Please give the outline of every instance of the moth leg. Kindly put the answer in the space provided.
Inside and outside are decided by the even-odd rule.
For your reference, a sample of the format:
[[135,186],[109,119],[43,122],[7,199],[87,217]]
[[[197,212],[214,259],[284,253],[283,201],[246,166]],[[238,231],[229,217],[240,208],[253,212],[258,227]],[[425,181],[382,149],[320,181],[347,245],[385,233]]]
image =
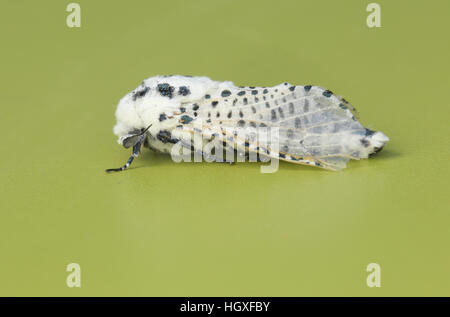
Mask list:
[[138,142],[133,146],[133,150],[131,155],[126,164],[119,168],[117,168],[107,169],[106,172],[115,172],[122,171],[129,167],[133,161],[135,157],[139,156],[140,150],[144,140],[142,140]]

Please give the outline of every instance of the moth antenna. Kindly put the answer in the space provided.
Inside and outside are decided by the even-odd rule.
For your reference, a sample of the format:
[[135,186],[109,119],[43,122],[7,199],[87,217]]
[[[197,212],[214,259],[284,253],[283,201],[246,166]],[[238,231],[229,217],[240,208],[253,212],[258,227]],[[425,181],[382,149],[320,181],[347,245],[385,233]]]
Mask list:
[[151,123],[146,129],[139,134],[140,135],[141,135],[145,134],[152,125]]
[[[130,166],[134,159],[136,157],[139,155],[140,149],[143,142],[144,141],[140,141],[133,146],[133,151],[126,164],[119,168],[115,168],[107,169],[106,170],[107,173],[112,172],[117,172],[122,171],[126,169]],[[142,132],[145,133],[145,132],[146,131]],[[147,128],[148,129],[150,126]]]

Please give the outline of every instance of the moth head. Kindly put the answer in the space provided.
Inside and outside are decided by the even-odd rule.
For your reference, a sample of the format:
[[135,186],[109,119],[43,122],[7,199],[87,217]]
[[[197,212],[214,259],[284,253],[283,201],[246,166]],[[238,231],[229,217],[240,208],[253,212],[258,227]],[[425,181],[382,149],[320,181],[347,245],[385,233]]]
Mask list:
[[125,148],[129,148],[134,146],[139,143],[141,143],[145,140],[146,136],[146,133],[151,126],[150,124],[147,128],[138,129],[134,129],[130,131],[125,135],[119,137],[119,143]]
[[120,137],[119,141],[122,145],[125,148],[129,148],[133,146],[138,143],[139,139],[139,135],[130,133],[130,134],[125,135]]

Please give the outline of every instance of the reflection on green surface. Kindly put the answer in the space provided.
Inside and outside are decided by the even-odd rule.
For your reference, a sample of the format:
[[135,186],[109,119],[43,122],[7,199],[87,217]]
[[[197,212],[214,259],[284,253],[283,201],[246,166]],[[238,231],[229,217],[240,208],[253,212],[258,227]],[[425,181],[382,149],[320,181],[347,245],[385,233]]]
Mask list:
[[[365,1],[258,1],[193,1],[132,1],[116,3],[104,1],[79,1],[82,13],[82,28],[66,27],[66,1],[30,2],[9,1],[1,3],[2,73],[0,80],[2,103],[0,130],[2,137],[0,208],[0,295],[149,295],[279,296],[322,295],[450,295],[449,210],[448,188],[449,170],[449,111],[445,96],[449,86],[448,1],[378,1],[382,9],[382,28],[367,28]],[[149,76],[174,73],[211,76],[215,80],[231,80],[240,85],[270,86],[283,82],[322,85],[344,96],[358,108],[364,125],[385,132],[392,140],[376,158],[352,163],[341,173],[282,163],[277,174],[260,174],[258,164],[173,163],[169,157],[145,151],[127,172],[108,175],[103,170],[127,159],[130,153],[119,146],[112,132],[115,106],[120,98]],[[66,264],[79,262],[82,272],[82,288],[66,287]],[[366,266],[373,261],[381,265],[382,288],[366,287]]]

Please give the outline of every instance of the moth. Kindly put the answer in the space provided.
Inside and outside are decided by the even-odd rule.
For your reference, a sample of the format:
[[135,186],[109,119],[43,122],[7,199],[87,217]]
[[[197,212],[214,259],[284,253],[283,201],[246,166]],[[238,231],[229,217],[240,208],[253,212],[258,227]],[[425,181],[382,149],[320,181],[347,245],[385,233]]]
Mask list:
[[[173,146],[180,143],[189,151],[214,158],[214,153],[205,153],[203,146],[207,142],[217,139],[225,149],[233,149],[247,154],[256,153],[262,157],[282,160],[298,164],[310,165],[329,170],[340,170],[346,167],[347,162],[351,159],[360,160],[380,151],[390,139],[382,133],[365,128],[359,121],[355,108],[345,99],[322,87],[310,85],[296,86],[286,82],[272,87],[235,86],[231,81],[220,82],[204,77],[174,75],[172,76],[156,76],[144,80],[142,84],[121,99],[115,113],[117,122],[113,130],[118,137],[118,143],[126,148],[132,148],[132,153],[126,164],[119,168],[108,169],[107,172],[125,170],[139,154],[142,146],[161,152],[170,153]],[[259,146],[255,138],[240,137],[236,130],[251,128],[257,131],[261,128],[277,128],[276,147],[273,141],[267,139],[266,146]],[[200,145],[195,145],[190,136],[201,131],[202,141]],[[195,124],[201,122],[201,129]]]

